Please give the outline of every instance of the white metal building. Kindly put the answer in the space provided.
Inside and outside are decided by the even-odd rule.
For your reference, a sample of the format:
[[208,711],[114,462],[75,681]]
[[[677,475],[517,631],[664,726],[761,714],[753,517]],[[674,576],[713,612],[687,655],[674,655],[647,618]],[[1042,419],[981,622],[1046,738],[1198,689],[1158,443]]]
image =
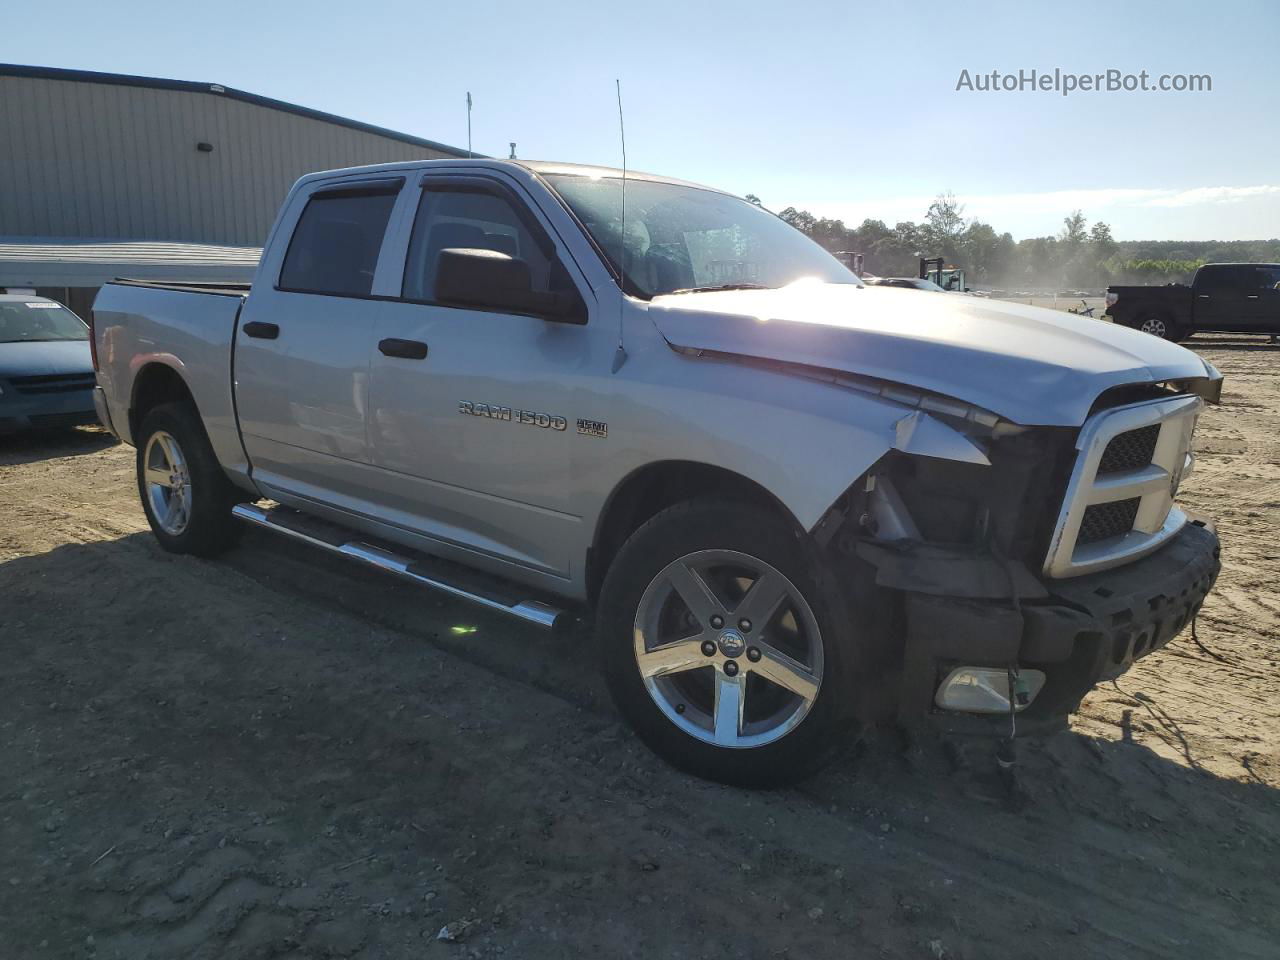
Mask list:
[[218,85],[0,63],[0,289],[33,289],[64,302],[85,316],[97,286],[114,277],[235,281],[250,279],[266,234],[288,189],[299,176],[310,171],[386,161],[466,156],[465,150]]

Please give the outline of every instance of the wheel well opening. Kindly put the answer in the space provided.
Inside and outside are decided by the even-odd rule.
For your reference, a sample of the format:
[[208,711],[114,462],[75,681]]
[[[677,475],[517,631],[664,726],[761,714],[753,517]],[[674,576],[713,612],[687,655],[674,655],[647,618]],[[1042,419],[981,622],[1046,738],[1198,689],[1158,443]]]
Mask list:
[[135,379],[129,415],[131,435],[135,436],[144,417],[157,406],[164,403],[181,402],[194,405],[194,400],[186,384],[174,369],[162,363],[152,363],[141,370]]
[[679,503],[705,496],[756,506],[776,513],[792,523],[797,522],[789,510],[766,489],[748,478],[723,468],[690,461],[666,461],[641,468],[626,478],[611,495],[599,522],[587,564],[587,592],[589,602],[594,603],[609,566],[619,550],[632,533],[658,513]]

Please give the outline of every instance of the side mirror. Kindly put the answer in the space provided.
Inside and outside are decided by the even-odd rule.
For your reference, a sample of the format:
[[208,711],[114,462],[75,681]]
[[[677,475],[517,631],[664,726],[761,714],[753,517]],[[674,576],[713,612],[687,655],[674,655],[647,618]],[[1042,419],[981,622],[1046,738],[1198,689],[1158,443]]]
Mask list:
[[569,315],[573,302],[568,295],[533,290],[528,262],[501,252],[487,249],[450,248],[440,251],[436,272],[435,299],[441,303],[544,316],[558,319]]

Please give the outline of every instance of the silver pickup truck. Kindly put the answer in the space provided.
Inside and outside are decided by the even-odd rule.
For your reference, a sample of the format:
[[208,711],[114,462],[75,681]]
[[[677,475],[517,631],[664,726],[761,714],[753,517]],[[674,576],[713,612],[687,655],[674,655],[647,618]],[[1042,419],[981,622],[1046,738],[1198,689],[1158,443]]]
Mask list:
[[866,723],[935,720],[957,727],[1038,730],[1059,726],[1092,686],[1169,642],[1195,615],[1220,569],[1215,530],[1174,505],[1201,406],[1221,394],[1221,375],[1194,353],[1150,335],[1071,315],[998,302],[864,286],[845,266],[772,214],[724,192],[670,179],[574,165],[476,159],[403,163],[306,175],[286,198],[251,288],[118,281],[103,287],[92,312],[99,415],[121,439],[136,446],[138,490],[153,532],[165,550],[208,556],[229,545],[241,523],[256,524],[544,628],[593,610],[598,655],[618,708],[645,741],[670,762],[700,775],[738,784],[782,783],[810,773]]

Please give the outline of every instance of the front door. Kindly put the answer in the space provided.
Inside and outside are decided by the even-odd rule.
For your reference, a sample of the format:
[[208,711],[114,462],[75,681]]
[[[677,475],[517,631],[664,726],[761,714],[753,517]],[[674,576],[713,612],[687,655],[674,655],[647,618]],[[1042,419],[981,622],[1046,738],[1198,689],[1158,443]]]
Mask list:
[[452,248],[490,249],[528,262],[535,289],[566,292],[582,300],[549,233],[516,193],[483,178],[427,175],[408,241],[401,302],[387,303],[378,325],[378,344],[410,342],[425,345],[425,356],[408,358],[375,350],[370,370],[369,433],[373,462],[380,472],[379,501],[403,516],[398,520],[467,554],[472,563],[487,558],[560,577],[569,576],[574,546],[582,540],[581,518],[572,512],[576,431],[574,391],[591,371],[607,365],[606,349],[589,325],[501,311],[450,306],[435,302],[435,276],[441,250]]

